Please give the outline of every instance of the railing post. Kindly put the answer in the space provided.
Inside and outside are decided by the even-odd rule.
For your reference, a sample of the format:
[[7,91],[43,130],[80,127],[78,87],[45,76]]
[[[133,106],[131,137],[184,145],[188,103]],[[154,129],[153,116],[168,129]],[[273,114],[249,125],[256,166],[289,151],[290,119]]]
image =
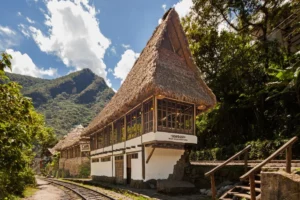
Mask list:
[[287,173],[291,173],[291,167],[292,153],[292,146],[288,146],[290,147],[287,147],[286,152],[286,171]]
[[255,186],[255,182],[254,173],[251,173],[249,176],[250,188],[250,192],[251,200],[255,200],[256,198]]
[[244,154],[244,168],[246,169],[244,169],[246,173],[248,170],[248,149]]
[[212,199],[215,200],[216,198],[216,190],[215,183],[214,174],[213,172],[210,176],[211,181],[211,185]]

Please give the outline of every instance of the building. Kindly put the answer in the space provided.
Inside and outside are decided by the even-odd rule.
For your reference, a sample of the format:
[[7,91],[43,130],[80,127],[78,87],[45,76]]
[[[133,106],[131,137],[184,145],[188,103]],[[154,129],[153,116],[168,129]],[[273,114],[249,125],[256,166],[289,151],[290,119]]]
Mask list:
[[199,114],[214,106],[216,102],[215,96],[200,77],[200,73],[192,58],[186,37],[180,23],[178,15],[174,9],[170,9],[163,17],[161,24],[158,26],[129,73],[126,79],[118,91],[107,105],[81,134],[90,137],[91,154],[91,174],[93,179],[97,180],[131,184],[135,186],[139,183],[143,183],[150,180],[166,179],[173,174],[174,166],[184,153],[185,147],[198,143],[195,134],[195,117]]
[[81,134],[84,129],[84,127],[80,125],[78,125],[67,134],[69,135],[66,136],[55,145],[51,150],[53,152],[60,152],[59,167],[60,170],[64,170],[65,171],[71,176],[75,176],[79,175],[79,173],[81,165],[87,164],[88,165],[90,161],[88,157],[89,155],[90,149],[89,142],[89,138],[85,137],[81,137]]

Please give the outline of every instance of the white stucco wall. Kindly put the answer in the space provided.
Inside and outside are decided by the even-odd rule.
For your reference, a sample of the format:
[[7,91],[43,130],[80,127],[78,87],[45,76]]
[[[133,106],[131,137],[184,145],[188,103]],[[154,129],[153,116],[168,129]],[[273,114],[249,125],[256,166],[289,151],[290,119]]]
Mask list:
[[152,132],[142,135],[142,143],[149,143],[155,141],[161,141],[178,143],[182,143],[197,144],[197,138],[195,135],[183,134],[174,133],[162,132],[157,132],[155,133]]
[[113,172],[112,169],[112,161],[113,159],[109,160],[111,161],[101,162],[101,158],[99,158],[99,162],[91,162],[91,175],[94,176],[92,175],[99,176],[103,176],[112,177]]
[[138,158],[136,159],[131,159],[131,179],[136,180],[143,180],[142,173],[142,153],[140,152],[138,152]]
[[[173,173],[174,166],[184,152],[184,150],[166,149],[164,149],[156,148],[152,156],[147,164],[145,163],[145,176],[145,181],[152,179],[167,179],[169,175]],[[152,149],[151,147],[147,147],[146,149],[145,147],[145,162],[147,161],[146,160]]]

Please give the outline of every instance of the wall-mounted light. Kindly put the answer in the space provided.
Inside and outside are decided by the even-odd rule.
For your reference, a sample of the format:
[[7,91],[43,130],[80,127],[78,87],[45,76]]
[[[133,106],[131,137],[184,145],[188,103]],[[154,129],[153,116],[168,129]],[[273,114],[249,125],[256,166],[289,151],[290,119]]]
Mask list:
[[206,108],[206,106],[205,105],[202,105],[198,106],[198,109],[201,110],[205,110]]
[[163,95],[157,95],[157,99],[164,99],[166,97]]

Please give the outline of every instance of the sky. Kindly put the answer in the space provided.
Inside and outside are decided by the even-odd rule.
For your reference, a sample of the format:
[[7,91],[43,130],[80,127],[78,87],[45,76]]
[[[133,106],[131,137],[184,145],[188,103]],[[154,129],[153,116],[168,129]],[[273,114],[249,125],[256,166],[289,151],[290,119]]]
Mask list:
[[97,75],[103,77],[108,85],[116,91],[117,91],[148,41],[159,22],[165,11],[174,6],[180,17],[187,15],[192,5],[192,0],[88,0],[4,0],[1,2],[0,25],[0,52],[5,51],[12,55],[12,72],[14,73],[49,79],[57,78],[82,69],[87,68],[91,69]]

